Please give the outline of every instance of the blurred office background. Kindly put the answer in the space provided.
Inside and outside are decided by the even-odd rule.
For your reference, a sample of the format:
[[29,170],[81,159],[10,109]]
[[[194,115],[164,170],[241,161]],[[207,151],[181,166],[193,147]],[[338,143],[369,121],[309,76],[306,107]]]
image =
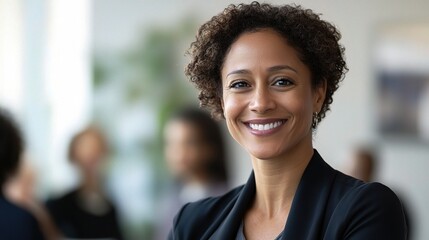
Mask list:
[[[59,194],[76,185],[78,175],[67,159],[67,146],[72,135],[88,124],[97,124],[105,131],[111,142],[112,148],[108,166],[108,190],[118,207],[125,232],[129,239],[149,239],[158,212],[161,192],[169,180],[162,151],[162,128],[169,113],[181,105],[197,105],[197,94],[184,76],[183,69],[187,60],[184,54],[198,26],[228,5],[240,1],[160,0],[0,0],[0,105],[9,109],[17,116],[23,128],[27,142],[27,155],[37,170],[37,194],[42,199]],[[376,179],[392,187],[406,202],[412,217],[414,239],[429,239],[429,190],[427,186],[429,179],[429,77],[429,2],[424,0],[396,1],[381,0],[343,1],[330,0],[320,1],[302,0],[295,2],[323,14],[322,18],[333,22],[340,30],[343,36],[341,42],[346,46],[346,58],[350,70],[334,98],[332,109],[315,134],[315,146],[328,163],[340,170],[346,168],[349,152],[357,145],[370,145],[376,148],[380,161]],[[242,184],[251,172],[249,157],[228,137],[229,145],[231,186]],[[268,1],[278,5],[286,1]]]

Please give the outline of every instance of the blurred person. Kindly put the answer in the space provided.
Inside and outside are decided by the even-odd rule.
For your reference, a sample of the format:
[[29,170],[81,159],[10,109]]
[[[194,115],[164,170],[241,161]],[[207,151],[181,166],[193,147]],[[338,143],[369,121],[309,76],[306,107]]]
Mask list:
[[80,185],[75,189],[60,197],[47,202],[48,209],[54,221],[64,236],[68,238],[87,239],[107,238],[112,239],[122,239],[122,234],[120,228],[117,214],[114,206],[103,191],[102,180],[102,165],[105,161],[108,150],[106,139],[100,130],[94,127],[88,127],[75,135],[70,142],[68,156],[72,163],[76,166],[80,173],[81,179]]
[[344,172],[349,175],[365,182],[370,182],[374,181],[375,177],[377,171],[378,163],[375,151],[367,147],[357,147],[352,153],[350,159],[345,168]]
[[5,196],[12,202],[18,205],[31,212],[37,220],[45,238],[51,240],[56,240],[61,237],[44,205],[42,203],[37,197],[35,193],[36,174],[30,163],[26,161],[22,161],[20,165],[16,174],[8,180],[4,187],[5,191]]
[[217,122],[212,119],[210,114],[201,109],[188,107],[181,109],[174,114],[168,121],[164,129],[164,137],[165,145],[164,149],[167,166],[175,181],[172,189],[170,189],[162,205],[164,210],[157,227],[155,239],[163,240],[167,238],[168,234],[168,230],[172,227],[173,218],[176,212],[186,203],[208,197],[220,195],[226,192],[228,185],[228,179],[225,147],[221,129]]
[[[379,166],[378,155],[376,148],[367,146],[360,146],[355,148],[354,148],[349,159],[346,163],[344,172],[349,175],[365,182],[375,182]],[[395,191],[401,201],[404,212],[407,229],[408,232],[407,237],[408,240],[411,240],[413,231],[412,224],[412,216],[410,210],[408,206],[404,200],[404,195],[397,191]]]
[[5,185],[10,178],[16,173],[19,165],[21,156],[24,146],[20,131],[11,118],[11,116],[4,110],[0,108],[0,188],[0,239],[21,240],[35,240],[44,239],[40,226],[36,218],[32,214],[31,212],[13,203],[5,197]]
[[422,94],[418,104],[418,131],[423,140],[429,140],[429,81],[426,81],[422,91]]
[[401,240],[406,239],[406,227],[401,204],[394,192],[380,183],[366,183],[346,175],[330,167],[313,147],[313,135],[319,123],[325,116],[333,100],[333,95],[347,70],[344,58],[344,49],[339,42],[341,35],[334,25],[321,19],[319,14],[296,5],[275,5],[253,2],[249,4],[230,5],[199,28],[196,37],[188,52],[191,59],[184,72],[200,92],[199,98],[202,105],[211,109],[213,114],[224,119],[232,137],[249,153],[253,168],[247,183],[221,196],[186,204],[176,215],[169,238],[177,240],[190,239],[319,239],[333,240],[352,239],[378,239]]

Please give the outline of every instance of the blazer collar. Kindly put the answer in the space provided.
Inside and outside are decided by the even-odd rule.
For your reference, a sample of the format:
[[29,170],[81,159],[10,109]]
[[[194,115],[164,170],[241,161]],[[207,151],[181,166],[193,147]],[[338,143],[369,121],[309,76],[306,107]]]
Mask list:
[[[302,176],[292,203],[291,208],[286,225],[281,239],[318,239],[321,233],[322,229],[324,210],[328,200],[331,186],[335,177],[335,170],[330,167],[321,157],[315,149],[314,153]],[[245,213],[254,199],[256,189],[254,173],[252,172],[247,182],[244,186],[230,212],[211,236],[207,236],[203,239],[235,239],[236,235]]]
[[235,239],[236,235],[245,213],[252,203],[255,196],[256,187],[254,175],[253,170],[247,182],[244,186],[239,195],[230,212],[211,236],[203,239]]
[[325,211],[328,201],[330,192],[335,179],[336,171],[325,162],[315,149],[313,156],[302,176],[293,200],[291,208],[282,238],[283,239],[320,239],[323,223]]

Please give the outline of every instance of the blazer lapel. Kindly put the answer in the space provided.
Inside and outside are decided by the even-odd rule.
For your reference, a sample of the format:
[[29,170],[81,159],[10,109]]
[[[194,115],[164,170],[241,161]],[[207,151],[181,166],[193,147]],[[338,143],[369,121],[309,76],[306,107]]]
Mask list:
[[[242,190],[229,213],[227,213],[223,221],[218,225],[216,224],[217,229],[214,229],[214,231],[207,231],[207,233],[202,239],[235,239],[237,232],[242,221],[245,213],[248,208],[253,201],[255,197],[255,190],[256,188],[254,175],[253,170],[247,182],[244,186]],[[211,236],[207,234],[213,233]]]
[[[335,170],[326,164],[315,149],[313,156],[305,170],[298,186],[291,208],[282,238],[280,239],[303,239],[312,240],[321,239],[324,215],[332,184],[333,184],[335,176]],[[225,208],[226,210],[211,228],[205,234],[201,239],[235,239],[239,227],[243,219],[245,213],[252,203],[255,197],[256,186],[255,183],[254,173],[252,172],[247,182],[235,201],[229,206]]]
[[335,170],[330,167],[321,157],[315,149],[312,158],[303,174],[294,197],[291,208],[285,228],[284,233],[281,239],[322,239],[322,229],[325,211],[330,192],[335,176]]

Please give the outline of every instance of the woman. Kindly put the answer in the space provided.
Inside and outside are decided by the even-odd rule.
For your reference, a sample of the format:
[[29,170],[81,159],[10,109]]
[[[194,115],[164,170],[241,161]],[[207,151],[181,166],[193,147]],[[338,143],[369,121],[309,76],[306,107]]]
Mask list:
[[104,193],[102,186],[101,173],[102,165],[107,153],[107,143],[102,133],[96,128],[90,127],[80,132],[73,137],[69,146],[69,158],[76,166],[81,174],[82,180],[79,187],[59,198],[48,201],[47,205],[54,221],[65,237],[70,238],[78,238],[93,239],[97,238],[122,239],[122,237],[115,208]]
[[202,105],[211,108],[214,114],[225,118],[229,133],[250,155],[254,170],[247,183],[220,197],[207,199],[185,205],[176,216],[170,239],[380,239],[405,239],[406,231],[401,203],[390,189],[378,183],[364,183],[332,169],[312,147],[312,133],[329,109],[333,94],[347,69],[343,56],[343,48],[338,43],[341,35],[334,26],[320,19],[318,15],[309,10],[296,6],[275,6],[254,2],[250,4],[231,5],[201,27],[189,51],[191,60],[186,69],[186,73],[199,90]]
[[165,155],[168,167],[174,178],[179,182],[182,187],[182,191],[180,197],[183,203],[194,201],[210,196],[218,195],[225,192],[228,180],[226,163],[225,148],[223,141],[222,133],[217,123],[211,118],[209,114],[199,109],[191,108],[185,108],[175,113],[171,119],[167,122],[164,132],[165,146]]
[[165,146],[164,149],[167,165],[170,172],[174,178],[174,184],[164,199],[163,207],[161,210],[161,218],[157,226],[156,239],[165,240],[168,235],[168,230],[171,229],[173,217],[177,212],[185,203],[202,199],[207,197],[220,195],[226,192],[227,188],[227,172],[225,150],[222,133],[218,123],[211,118],[210,114],[197,108],[184,108],[176,112],[169,120],[165,126],[164,131]]

